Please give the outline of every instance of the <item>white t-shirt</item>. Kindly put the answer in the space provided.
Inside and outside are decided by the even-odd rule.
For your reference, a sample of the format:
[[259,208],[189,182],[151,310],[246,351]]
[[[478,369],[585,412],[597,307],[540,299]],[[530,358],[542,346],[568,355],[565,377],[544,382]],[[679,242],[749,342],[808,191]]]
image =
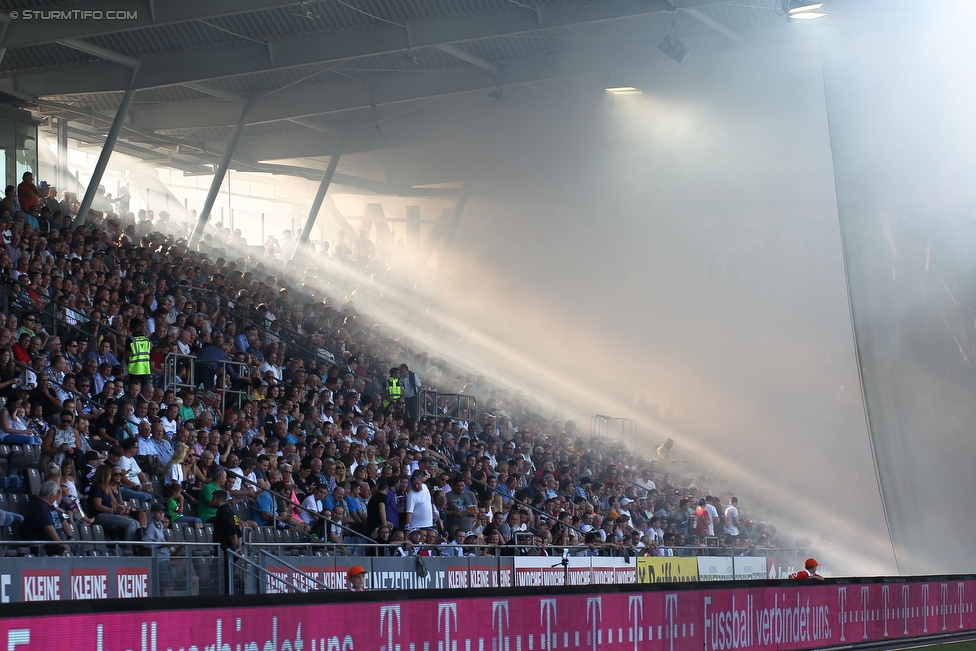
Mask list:
[[[314,495],[308,495],[302,503],[301,506],[316,513],[321,513],[322,509],[322,504],[320,501],[316,500]],[[298,517],[307,524],[313,524],[314,520],[307,511],[301,510]]]
[[714,522],[718,516],[718,512],[716,508],[711,504],[706,504],[705,508],[708,512],[710,517],[710,521],[708,527],[708,536],[715,536],[714,526]]
[[643,489],[643,493],[642,497],[646,497],[649,491],[656,488],[655,482],[650,479],[638,478],[634,483],[638,486]]
[[235,480],[233,485],[230,490],[235,491],[241,490],[243,473],[239,467],[237,468],[227,468],[228,474],[235,476]]
[[725,532],[733,536],[738,536],[739,534],[738,528],[734,524],[736,519],[738,516],[738,511],[736,506],[729,504],[725,510],[726,523]]
[[164,431],[168,437],[172,438],[176,434],[177,430],[177,420],[169,420],[167,416],[163,416],[159,419],[163,426]]
[[428,528],[433,526],[433,511],[431,497],[429,490],[424,483],[419,491],[409,490],[406,497],[406,513],[412,513],[411,528]]
[[117,466],[127,473],[127,479],[138,484],[142,484],[138,475],[142,472],[134,457],[130,458],[124,456],[120,458]]
[[185,476],[182,464],[178,463],[174,463],[169,469],[166,474],[165,481],[167,485],[175,482],[181,484],[184,482]]

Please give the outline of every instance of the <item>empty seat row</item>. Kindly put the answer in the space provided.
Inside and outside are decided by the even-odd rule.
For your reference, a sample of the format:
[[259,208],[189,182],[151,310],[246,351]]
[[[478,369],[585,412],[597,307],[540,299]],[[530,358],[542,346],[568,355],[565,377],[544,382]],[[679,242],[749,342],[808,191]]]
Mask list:
[[26,493],[13,492],[7,493],[0,492],[0,510],[16,513],[21,515],[25,515],[30,498]]
[[[32,469],[39,475],[37,468],[41,455],[41,447],[37,445],[20,445],[0,444],[0,490],[24,492],[27,488],[26,472]],[[38,491],[41,485],[37,484]]]

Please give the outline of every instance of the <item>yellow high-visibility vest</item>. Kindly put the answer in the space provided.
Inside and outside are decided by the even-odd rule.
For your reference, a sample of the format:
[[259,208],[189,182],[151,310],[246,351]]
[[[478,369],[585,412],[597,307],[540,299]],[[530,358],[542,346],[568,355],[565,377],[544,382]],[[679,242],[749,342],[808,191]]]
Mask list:
[[132,342],[129,344],[130,352],[128,363],[128,371],[129,375],[143,376],[151,374],[150,356],[151,344],[145,336],[139,335],[134,337]]

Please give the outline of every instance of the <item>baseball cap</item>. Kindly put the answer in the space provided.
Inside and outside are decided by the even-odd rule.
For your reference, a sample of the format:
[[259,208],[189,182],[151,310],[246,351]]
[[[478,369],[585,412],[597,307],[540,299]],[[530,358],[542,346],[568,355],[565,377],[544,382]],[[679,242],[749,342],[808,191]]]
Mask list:
[[350,568],[347,573],[347,576],[350,577],[366,574],[366,570],[362,566],[356,565]]
[[806,569],[812,567],[816,567],[820,564],[813,558],[807,558],[804,565]]

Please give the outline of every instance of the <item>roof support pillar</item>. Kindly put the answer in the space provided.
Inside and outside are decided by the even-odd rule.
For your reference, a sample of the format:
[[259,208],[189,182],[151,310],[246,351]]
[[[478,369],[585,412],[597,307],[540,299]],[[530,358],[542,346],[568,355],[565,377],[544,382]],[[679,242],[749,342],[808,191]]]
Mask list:
[[341,149],[331,156],[328,166],[321,180],[304,225],[291,256],[292,261],[295,259],[299,251],[304,249],[307,245],[311,230],[324,201],[326,194],[335,174],[340,157]]
[[56,181],[58,190],[62,192],[67,189],[66,185],[70,176],[68,169],[68,121],[65,117],[56,118],[57,162],[57,172]]
[[243,121],[239,121],[234,127],[210,186],[203,209],[199,214],[197,222],[187,244],[188,249],[195,247],[202,235],[205,226],[208,221],[224,178],[229,168],[244,125]]
[[462,217],[471,188],[472,182],[469,180],[464,183],[463,189],[458,199],[458,201],[450,227],[449,231],[445,235],[445,245],[453,245],[456,234]]
[[136,90],[132,86],[125,92],[96,163],[92,176],[75,220],[69,230],[73,233],[80,225],[86,221],[100,183],[125,121],[126,116],[131,106]]

